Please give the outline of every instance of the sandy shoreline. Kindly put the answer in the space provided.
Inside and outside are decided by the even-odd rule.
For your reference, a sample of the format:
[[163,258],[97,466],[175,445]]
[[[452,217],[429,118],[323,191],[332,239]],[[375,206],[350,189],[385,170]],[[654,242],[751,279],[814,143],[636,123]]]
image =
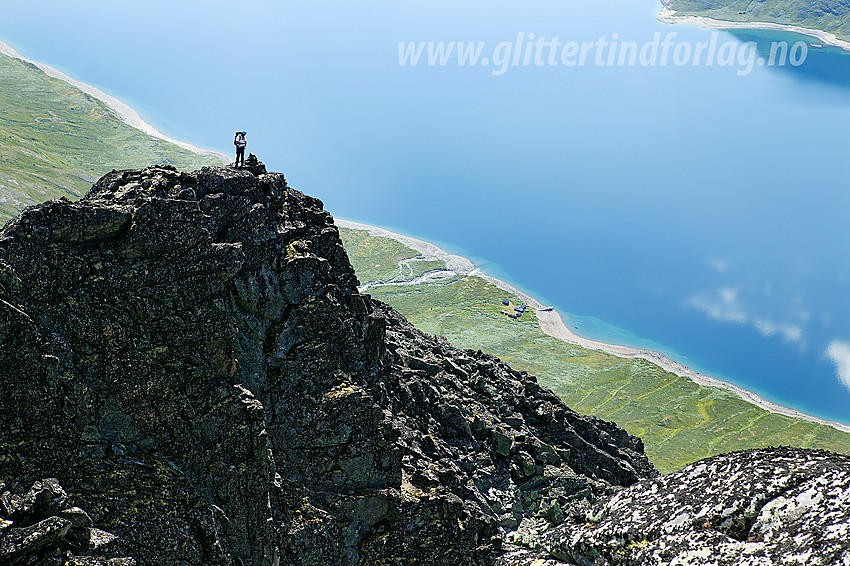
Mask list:
[[118,118],[130,126],[139,130],[148,135],[173,144],[197,154],[217,156],[225,164],[230,163],[230,158],[221,152],[202,149],[187,143],[168,137],[146,122],[142,118],[133,108],[116,98],[90,85],[81,82],[48,65],[25,58],[7,43],[0,41],[0,53],[7,56],[35,65],[47,75],[70,84],[90,96],[102,102],[116,114]]
[[770,412],[800,419],[832,427],[840,431],[850,433],[850,426],[805,414],[799,411],[770,402],[751,392],[729,383],[698,372],[679,363],[656,351],[604,343],[579,336],[570,330],[563,322],[560,315],[554,310],[540,310],[545,307],[540,301],[503,281],[485,274],[468,259],[445,251],[432,243],[377,227],[347,220],[335,219],[337,226],[366,231],[372,235],[391,238],[420,253],[428,260],[445,260],[448,269],[460,275],[481,277],[501,289],[518,297],[528,305],[535,309],[542,332],[565,342],[593,350],[597,350],[623,358],[638,358],[647,360],[674,374],[687,378],[702,386],[718,387],[734,393],[743,400]]
[[659,21],[666,24],[696,24],[706,28],[723,30],[734,29],[745,29],[779,31],[796,33],[816,38],[825,44],[837,47],[850,51],[850,42],[836,38],[834,34],[819,30],[793,25],[789,25],[766,22],[738,22],[719,20],[702,16],[684,15],[677,15],[675,11],[665,5],[657,17]]

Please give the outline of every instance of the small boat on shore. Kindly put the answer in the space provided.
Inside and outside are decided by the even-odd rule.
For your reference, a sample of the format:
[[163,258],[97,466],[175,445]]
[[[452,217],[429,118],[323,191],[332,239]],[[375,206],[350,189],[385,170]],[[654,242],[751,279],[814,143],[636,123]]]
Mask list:
[[547,307],[542,307],[537,310],[539,311],[553,311],[555,307],[551,306],[545,306]]

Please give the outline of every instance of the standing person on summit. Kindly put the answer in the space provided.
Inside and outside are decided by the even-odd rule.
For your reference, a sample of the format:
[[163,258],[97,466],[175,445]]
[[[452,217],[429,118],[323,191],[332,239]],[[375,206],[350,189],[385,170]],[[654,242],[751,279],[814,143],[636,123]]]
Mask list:
[[240,157],[241,159],[241,165],[244,166],[245,158],[245,149],[247,144],[245,131],[235,132],[234,144],[236,147],[236,156],[235,167],[240,167]]

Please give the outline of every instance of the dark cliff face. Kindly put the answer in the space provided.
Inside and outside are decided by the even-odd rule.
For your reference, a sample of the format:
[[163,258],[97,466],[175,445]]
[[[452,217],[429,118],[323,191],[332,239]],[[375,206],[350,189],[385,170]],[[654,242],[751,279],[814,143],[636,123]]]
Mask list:
[[481,352],[456,350],[443,339],[422,334],[389,307],[361,294],[332,219],[320,202],[286,186],[285,178],[255,163],[247,170],[207,168],[188,175],[160,167],[107,174],[81,202],[53,201],[28,209],[0,234],[0,563],[75,566],[188,565],[454,565],[544,566],[564,563],[585,566],[666,564],[850,564],[850,462],[845,456],[800,450],[777,449],[720,456],[658,478],[638,440],[611,423],[575,414],[533,378]]
[[[24,492],[40,478],[56,478],[73,503],[85,509],[95,526],[118,536],[93,549],[65,533],[37,546],[18,544],[10,556],[21,563],[62,563],[69,556],[97,556],[78,563],[107,564],[107,558],[135,558],[138,564],[492,564],[520,522],[535,515],[555,525],[571,507],[656,475],[638,440],[612,424],[576,414],[530,377],[481,352],[459,351],[441,339],[421,334],[390,308],[361,294],[332,219],[319,201],[288,187],[282,175],[251,169],[206,168],[189,175],[161,167],[111,173],[99,181],[81,202],[53,201],[28,209],[0,233],[0,467],[0,498]],[[5,536],[25,525],[0,526],[0,554]]]

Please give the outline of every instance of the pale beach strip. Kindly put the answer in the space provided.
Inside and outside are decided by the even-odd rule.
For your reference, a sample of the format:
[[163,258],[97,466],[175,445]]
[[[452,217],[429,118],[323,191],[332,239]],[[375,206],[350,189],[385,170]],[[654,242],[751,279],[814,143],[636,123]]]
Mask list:
[[348,220],[335,219],[336,226],[367,231],[370,235],[386,237],[395,240],[419,253],[427,260],[441,260],[445,262],[448,270],[462,276],[478,276],[506,292],[516,296],[529,306],[535,309],[539,324],[542,332],[564,342],[624,358],[638,358],[646,360],[674,374],[691,380],[700,385],[725,389],[735,394],[745,401],[767,411],[832,427],[840,431],[850,433],[850,426],[808,415],[797,410],[776,404],[733,384],[698,372],[656,351],[600,342],[579,336],[570,330],[555,310],[544,310],[544,305],[532,296],[501,280],[486,274],[470,260],[461,256],[449,253],[432,243],[382,228]]
[[34,65],[47,75],[51,77],[65,82],[77,88],[84,93],[104,103],[122,121],[128,125],[139,130],[148,135],[173,144],[197,154],[214,156],[220,158],[224,164],[230,163],[230,158],[224,154],[218,151],[202,149],[188,143],[173,139],[162,133],[145,121],[135,110],[125,103],[93,86],[83,83],[48,65],[28,59],[23,56],[11,46],[0,40],[0,54]]
[[834,34],[819,30],[793,25],[780,24],[767,22],[739,22],[719,20],[702,16],[686,15],[679,15],[666,5],[657,16],[659,21],[666,24],[696,24],[711,29],[725,30],[734,29],[746,29],[791,32],[816,38],[825,44],[841,48],[850,51],[850,42],[837,38]]

